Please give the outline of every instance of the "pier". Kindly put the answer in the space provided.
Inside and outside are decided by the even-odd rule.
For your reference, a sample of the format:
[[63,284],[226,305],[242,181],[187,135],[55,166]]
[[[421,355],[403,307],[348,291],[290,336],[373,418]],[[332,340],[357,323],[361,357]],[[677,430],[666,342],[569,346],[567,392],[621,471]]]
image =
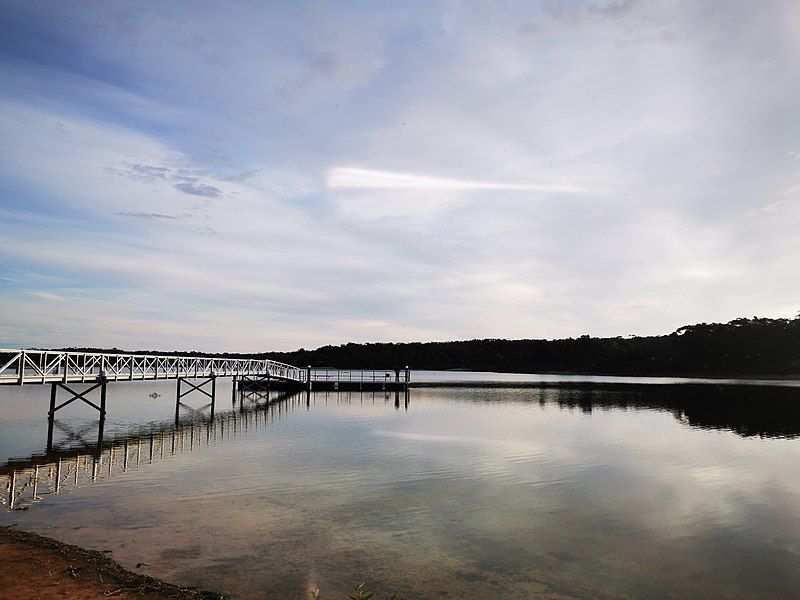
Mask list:
[[[370,371],[304,367],[299,367],[267,359],[115,353],[76,352],[27,349],[0,349],[0,385],[51,385],[50,415],[78,399],[97,410],[103,419],[106,412],[107,384],[121,381],[148,381],[168,379],[177,380],[176,401],[176,415],[183,397],[195,391],[208,396],[213,414],[216,398],[216,378],[231,377],[233,381],[233,394],[240,385],[250,389],[265,388],[293,390],[360,391],[402,391],[408,388],[411,379],[409,367]],[[71,384],[89,384],[88,388],[77,390]],[[66,399],[59,401],[59,392],[66,392]]]
[[[210,420],[214,420],[217,399],[216,380],[220,377],[232,377],[231,398],[236,403],[237,392],[283,391],[287,392],[310,391],[384,391],[405,392],[406,404],[411,375],[409,368],[366,371],[303,368],[267,359],[116,353],[79,352],[27,349],[0,349],[0,385],[50,385],[47,451],[51,452],[57,411],[79,400],[99,412],[97,445],[102,446],[108,399],[107,387],[110,383],[164,380],[176,380],[175,426],[179,425],[182,408],[195,413],[210,408]],[[208,402],[199,409],[192,408],[182,400],[192,393],[205,396]]]

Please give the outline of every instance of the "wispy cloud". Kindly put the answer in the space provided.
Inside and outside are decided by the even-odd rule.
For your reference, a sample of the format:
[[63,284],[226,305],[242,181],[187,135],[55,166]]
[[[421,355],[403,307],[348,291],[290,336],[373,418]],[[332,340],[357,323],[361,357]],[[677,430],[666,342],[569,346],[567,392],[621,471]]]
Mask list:
[[149,220],[153,219],[176,220],[180,217],[176,215],[165,214],[157,213],[135,212],[118,212],[114,214],[121,216]]
[[186,194],[212,198],[219,198],[222,194],[221,190],[213,186],[186,182],[184,183],[179,183],[174,185],[175,188]]
[[47,301],[64,302],[65,298],[64,297],[54,293],[37,290],[24,290],[23,293],[28,296]]
[[332,189],[402,189],[447,190],[527,191],[557,193],[587,193],[587,188],[565,184],[551,183],[500,182],[454,179],[409,173],[402,173],[358,168],[339,167],[329,170],[327,178],[327,186]]
[[318,94],[322,90],[328,89],[332,86],[346,89],[360,85],[373,76],[382,68],[385,62],[374,50],[357,54],[355,48],[349,48],[349,53],[326,51],[315,57],[304,71],[285,83],[276,87],[277,91],[293,102]]

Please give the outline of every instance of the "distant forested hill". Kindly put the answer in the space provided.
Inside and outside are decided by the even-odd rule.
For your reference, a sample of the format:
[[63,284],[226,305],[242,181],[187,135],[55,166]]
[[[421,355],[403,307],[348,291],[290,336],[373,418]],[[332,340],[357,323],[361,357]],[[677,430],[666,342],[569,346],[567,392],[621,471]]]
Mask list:
[[736,319],[726,324],[701,324],[682,327],[670,335],[642,337],[593,338],[588,336],[555,340],[512,340],[490,339],[450,342],[349,344],[283,353],[268,353],[271,358],[297,365],[328,366],[359,368],[387,368],[407,365],[414,369],[456,369],[519,372],[557,372],[670,375],[675,374],[719,375],[800,374],[800,319],[754,319]]
[[800,319],[776,319],[754,318],[735,320],[725,324],[701,324],[682,327],[671,334],[662,336],[598,338],[583,336],[574,339],[542,340],[534,339],[512,340],[492,339],[440,342],[346,344],[315,349],[242,355],[253,357],[267,357],[299,366],[381,369],[409,366],[413,369],[454,369],[511,372],[563,372],[609,374],[665,375],[800,375]]

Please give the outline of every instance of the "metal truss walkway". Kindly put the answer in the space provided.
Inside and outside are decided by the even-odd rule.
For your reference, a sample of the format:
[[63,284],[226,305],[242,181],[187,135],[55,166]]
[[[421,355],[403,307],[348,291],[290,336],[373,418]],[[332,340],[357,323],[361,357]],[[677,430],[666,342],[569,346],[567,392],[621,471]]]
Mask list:
[[196,378],[216,376],[214,377],[268,377],[305,385],[309,379],[309,370],[266,359],[213,358],[198,356],[183,356],[103,353],[10,349],[0,349],[0,384],[10,384],[81,383]]
[[[57,410],[79,400],[100,413],[99,438],[102,439],[106,413],[107,387],[109,383],[124,381],[176,380],[175,423],[179,421],[181,407],[187,407],[182,398],[194,392],[207,396],[213,420],[216,401],[216,380],[220,377],[233,377],[232,398],[238,389],[281,388],[288,390],[311,389],[340,391],[357,390],[407,390],[410,379],[409,367],[389,371],[355,371],[313,370],[310,366],[305,369],[267,359],[214,358],[210,357],[57,351],[26,349],[0,349],[0,385],[50,384],[49,431],[51,440]],[[59,391],[63,396],[59,402]]]

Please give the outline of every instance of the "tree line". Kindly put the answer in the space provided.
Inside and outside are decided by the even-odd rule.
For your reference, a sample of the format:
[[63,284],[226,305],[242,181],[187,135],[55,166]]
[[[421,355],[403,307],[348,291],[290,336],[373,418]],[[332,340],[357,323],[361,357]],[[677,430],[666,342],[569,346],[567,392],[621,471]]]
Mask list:
[[[299,366],[365,369],[411,368],[417,370],[469,370],[529,373],[533,372],[636,375],[800,375],[800,319],[774,319],[753,317],[737,319],[727,323],[705,323],[684,326],[667,335],[598,338],[585,335],[575,338],[549,340],[541,339],[479,339],[464,341],[394,343],[351,343],[325,346],[312,350],[301,349],[289,352],[270,352],[247,354],[212,354],[187,351],[159,353],[260,358],[268,358]],[[98,349],[79,349],[91,352]]]
[[346,344],[337,346],[324,346],[317,349],[267,353],[269,358],[297,365],[328,366],[370,369],[409,366],[413,369],[447,370],[454,369],[526,373],[545,372],[652,375],[783,375],[800,374],[800,319],[742,318],[724,324],[706,323],[685,326],[668,335],[599,338],[587,336],[556,340],[533,339],[510,340],[498,339],[440,342]]

